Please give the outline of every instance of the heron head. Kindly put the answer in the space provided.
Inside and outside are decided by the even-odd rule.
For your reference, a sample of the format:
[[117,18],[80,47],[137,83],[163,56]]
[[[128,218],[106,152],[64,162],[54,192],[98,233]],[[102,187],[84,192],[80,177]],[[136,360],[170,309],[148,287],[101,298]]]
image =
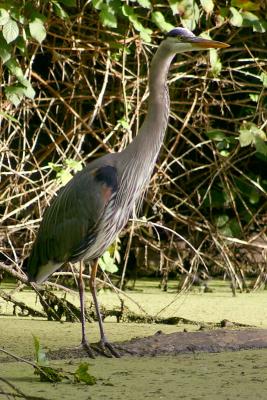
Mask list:
[[184,28],[173,28],[166,36],[165,41],[168,45],[169,49],[175,53],[180,53],[188,51],[197,51],[205,49],[218,48],[225,48],[230,46],[225,43],[196,36],[190,31]]

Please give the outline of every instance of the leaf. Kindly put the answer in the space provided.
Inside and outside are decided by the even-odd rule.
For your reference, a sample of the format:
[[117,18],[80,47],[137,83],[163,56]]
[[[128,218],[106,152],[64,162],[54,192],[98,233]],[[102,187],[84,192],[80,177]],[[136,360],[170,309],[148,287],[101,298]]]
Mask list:
[[254,137],[250,130],[245,130],[245,129],[241,131],[239,137],[240,146],[243,147],[245,147],[251,145],[253,142]]
[[168,1],[171,9],[173,13],[173,15],[179,14],[178,13],[178,1],[176,0],[170,0]]
[[249,200],[251,204],[257,204],[259,202],[260,198],[259,192],[256,189],[252,188],[250,193],[249,194]]
[[225,214],[221,214],[223,215],[220,215],[217,217],[215,222],[217,227],[221,228],[222,227],[229,221],[229,216]]
[[256,147],[257,152],[261,153],[261,154],[265,155],[265,143],[264,143],[267,139],[265,132],[261,129],[257,127],[257,125],[251,122],[247,122],[245,121],[241,126],[239,130],[240,134],[239,136],[239,140],[241,147],[245,147],[249,145],[254,144]]
[[34,345],[34,356],[36,361],[38,365],[47,365],[48,363],[48,361],[45,353],[41,346],[39,338],[37,336],[33,335]]
[[260,77],[261,82],[262,80],[263,86],[267,88],[267,74],[266,72],[262,72],[260,76]]
[[99,260],[99,264],[102,270],[105,271],[112,273],[116,273],[118,271],[118,267],[117,266],[114,262],[114,260],[111,256],[109,251],[107,250]]
[[23,98],[24,93],[24,89],[23,86],[19,85],[13,85],[11,86],[6,86],[5,89],[5,94],[7,99],[13,104],[17,107],[20,103]]
[[210,59],[211,69],[214,76],[216,77],[220,75],[222,67],[222,64],[218,55],[218,53],[216,49],[210,49],[209,54],[210,52]]
[[192,31],[196,28],[196,24],[200,21],[199,20],[200,15],[199,8],[196,1],[194,0],[180,0],[175,2],[171,1],[170,4],[172,9],[176,8],[176,13],[180,15],[181,21],[183,26],[188,29]]
[[80,364],[74,374],[74,381],[78,383],[83,382],[88,385],[94,385],[96,382],[96,378],[88,372],[89,364],[86,362]]
[[212,130],[207,132],[206,131],[206,135],[207,135],[209,139],[216,141],[221,141],[225,139],[225,135],[222,131],[218,130]]
[[49,366],[37,366],[39,367],[35,367],[35,371],[34,374],[39,376],[41,382],[47,382],[56,383],[61,382],[63,378],[67,378],[67,376],[61,373],[61,371]]
[[118,120],[118,121],[122,127],[128,131],[130,131],[130,126],[126,118],[124,117]]
[[60,182],[64,185],[68,183],[72,178],[73,177],[71,173],[65,169],[61,169],[56,175],[56,178],[59,179]]
[[76,7],[76,0],[60,0],[58,1],[66,6],[71,7]]
[[101,21],[103,25],[108,27],[115,28],[117,27],[117,19],[115,15],[114,16],[114,11],[110,6],[106,4],[102,4],[100,14]]
[[209,14],[213,11],[214,7],[214,3],[213,0],[200,0],[200,2],[202,6],[202,7],[207,14]]
[[23,72],[18,62],[13,58],[6,62],[6,65],[10,73],[11,74],[15,76],[19,81],[23,81],[25,79],[24,76]]
[[252,101],[257,103],[259,99],[259,94],[250,93],[249,96]]
[[10,16],[7,10],[3,8],[0,8],[0,25],[4,25],[9,21],[10,17]]
[[32,86],[31,82],[25,78],[24,79],[24,80],[20,82],[23,84],[24,88],[23,90],[24,94],[27,98],[34,99],[36,93]]
[[21,87],[20,85],[20,90],[22,89],[24,95],[32,100],[35,96],[35,92],[30,82],[25,78],[22,70],[20,66],[16,60],[15,59],[11,59],[6,62],[6,66],[8,67],[10,74],[14,75],[19,81],[22,85]]
[[164,16],[161,12],[157,11],[152,13],[152,20],[159,29],[164,32],[168,32],[174,28],[174,26],[166,21]]
[[58,2],[53,2],[53,8],[56,15],[63,20],[65,20],[69,19],[69,15],[67,13],[61,6]]
[[67,166],[68,167],[76,172],[79,171],[81,171],[83,168],[83,166],[81,162],[79,161],[77,161],[73,159],[66,159],[65,162]]
[[3,63],[6,63],[11,57],[11,51],[10,47],[2,37],[0,37],[0,57]]
[[0,115],[7,120],[9,120],[20,125],[20,124],[19,120],[15,118],[11,115],[7,113],[0,111]]
[[151,29],[147,28],[146,28],[142,26],[142,28],[140,30],[140,36],[142,40],[148,43],[152,42],[151,41],[151,34],[153,33]]
[[232,25],[237,27],[241,27],[243,22],[243,18],[239,11],[234,8],[235,7],[230,7],[230,11],[232,16],[231,16],[229,20],[231,24]]
[[251,11],[255,11],[260,9],[260,5],[258,1],[242,0],[231,0],[231,5],[234,7],[241,8],[242,10]]
[[46,30],[44,24],[43,18],[41,15],[37,14],[31,21],[29,24],[29,28],[31,36],[34,39],[41,44],[46,37]]
[[257,152],[267,157],[267,145],[263,139],[259,135],[255,136],[255,147]]
[[12,19],[9,19],[7,23],[4,25],[2,30],[3,36],[6,41],[8,44],[15,40],[18,36],[19,34],[19,30],[17,22]]
[[258,32],[263,33],[267,30],[267,22],[263,20],[260,20],[258,16],[248,11],[243,11],[245,12],[242,12],[243,19],[243,23],[242,26],[247,27],[252,27],[254,32]]
[[144,8],[150,9],[152,8],[151,3],[149,0],[137,0],[137,3]]
[[103,0],[93,0],[92,3],[94,8],[98,10],[101,10],[102,5],[104,4]]
[[151,37],[152,31],[148,28],[146,28],[139,22],[137,14],[135,14],[133,9],[129,6],[127,5],[123,5],[122,8],[123,15],[127,16],[132,24],[133,24],[134,28],[139,32],[142,39],[147,42],[151,42]]

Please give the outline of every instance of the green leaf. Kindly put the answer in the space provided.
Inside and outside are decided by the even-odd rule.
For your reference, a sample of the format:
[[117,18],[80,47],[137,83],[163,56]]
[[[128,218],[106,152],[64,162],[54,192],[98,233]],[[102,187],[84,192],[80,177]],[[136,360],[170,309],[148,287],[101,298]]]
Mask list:
[[68,7],[76,7],[76,0],[60,0],[58,1]]
[[9,59],[10,61],[11,55],[11,49],[10,47],[2,37],[0,35],[0,57],[3,63],[6,63]]
[[39,338],[34,335],[33,334],[34,346],[34,356],[36,361],[38,365],[47,365],[48,363],[48,361],[45,353],[41,346]]
[[266,72],[262,72],[260,76],[260,77],[261,82],[262,80],[263,86],[267,88],[267,74]]
[[243,129],[243,130],[240,131],[239,139],[240,145],[241,147],[245,147],[251,145],[253,142],[254,137],[251,131]]
[[39,16],[35,16],[29,24],[29,28],[31,36],[34,39],[41,44],[42,42],[46,37],[46,30],[44,24],[43,17],[38,15]]
[[4,25],[10,20],[10,16],[7,10],[3,8],[0,8],[0,25]]
[[64,185],[65,185],[71,180],[73,176],[72,175],[69,171],[65,169],[61,169],[56,175],[56,178]]
[[241,8],[242,10],[251,11],[255,11],[260,9],[260,5],[257,0],[256,1],[256,2],[248,0],[231,0],[231,5],[234,7]]
[[259,99],[259,95],[258,94],[250,93],[249,96],[252,101],[257,103]]
[[213,0],[200,0],[200,2],[202,6],[202,7],[207,14],[209,14],[213,11],[214,7],[214,3]]
[[243,18],[243,22],[242,26],[247,27],[252,27],[254,32],[258,32],[263,33],[267,30],[267,22],[263,20],[260,20],[258,16],[248,11],[243,11],[242,14]]
[[170,0],[168,1],[171,9],[173,13],[173,15],[175,15],[179,13],[178,8],[178,1],[176,0]]
[[117,19],[114,13],[114,10],[107,4],[102,4],[100,14],[101,21],[103,25],[108,27],[115,28],[117,27]]
[[142,28],[140,30],[140,36],[142,40],[148,43],[152,42],[151,41],[151,34],[153,33],[151,29],[147,28],[146,28],[142,26]]
[[219,76],[221,72],[222,66],[220,59],[218,55],[218,53],[216,49],[210,49],[209,54],[210,52],[210,61],[212,73],[215,77]]
[[80,171],[83,169],[83,166],[81,162],[79,161],[77,161],[73,159],[66,159],[65,162],[68,168],[69,168],[75,171],[75,172]]
[[69,19],[69,15],[67,13],[61,6],[58,2],[53,2],[53,8],[56,15],[60,18],[64,20],[65,20]]
[[267,139],[265,132],[261,129],[257,127],[257,125],[251,122],[247,122],[245,121],[241,126],[239,130],[240,134],[239,136],[239,140],[241,147],[245,147],[249,145],[254,144],[256,147],[257,152],[261,153],[261,154],[265,155],[265,143],[264,143]]
[[152,13],[152,20],[159,29],[164,32],[168,32],[174,28],[174,26],[166,21],[164,16],[161,12],[157,11]]
[[126,118],[124,117],[118,120],[118,122],[123,128],[129,131],[130,130],[130,126]]
[[200,14],[199,9],[199,8],[196,1],[194,0],[180,0],[176,1],[172,0],[168,0],[171,8],[173,12],[173,14],[179,14],[181,19],[182,25],[186,28],[192,31],[195,29],[196,25],[199,21]]
[[255,137],[255,147],[257,152],[267,157],[267,145],[263,139],[263,138],[257,135]]
[[34,99],[36,93],[32,86],[31,82],[25,78],[24,79],[24,80],[20,82],[23,84],[24,88],[23,90],[24,94],[27,98]]
[[220,141],[224,140],[226,136],[225,135],[222,131],[218,130],[210,130],[212,131],[207,131],[206,134],[207,135],[209,139],[216,141]]
[[127,5],[123,5],[122,8],[123,15],[127,16],[129,19],[129,20],[133,25],[135,29],[139,32],[142,39],[147,42],[151,42],[151,38],[152,30],[143,26],[138,19],[138,15],[134,13],[134,11],[131,7]]
[[9,19],[7,23],[4,25],[2,30],[3,36],[6,41],[8,44],[15,40],[18,36],[19,34],[19,30],[17,22],[12,19]]
[[61,373],[61,371],[49,366],[37,366],[39,367],[35,367],[35,371],[34,373],[40,377],[40,381],[43,382],[47,382],[56,383],[61,382],[63,378],[67,378],[67,376]]
[[232,16],[231,16],[229,20],[231,24],[232,25],[237,27],[241,27],[243,22],[243,18],[239,11],[234,8],[235,7],[230,7],[230,11]]
[[11,115],[7,113],[0,111],[0,115],[7,120],[9,120],[20,125],[20,124],[19,120],[15,118]]
[[260,198],[259,192],[256,189],[252,188],[250,193],[249,194],[249,199],[250,203],[255,205],[256,204],[259,202]]
[[11,74],[15,76],[19,81],[23,81],[25,79],[24,76],[23,72],[18,62],[13,58],[6,62],[6,65],[10,73]]
[[137,0],[137,3],[144,8],[150,9],[152,8],[151,3],[149,0]]
[[6,86],[5,89],[5,94],[7,99],[11,102],[17,107],[20,103],[23,98],[24,94],[24,90],[23,86],[19,85],[13,85],[11,86]]
[[103,0],[93,0],[92,3],[94,8],[98,10],[101,10],[102,6],[103,6],[104,2]]
[[224,226],[229,220],[229,216],[225,214],[221,214],[223,215],[219,215],[216,219],[215,222],[217,227],[220,228]]
[[99,260],[99,264],[102,270],[105,271],[112,273],[116,273],[118,270],[118,268],[110,254],[109,250],[107,250]]
[[89,364],[86,362],[80,364],[74,374],[74,381],[78,383],[82,382],[88,385],[94,385],[96,382],[96,378],[88,372]]

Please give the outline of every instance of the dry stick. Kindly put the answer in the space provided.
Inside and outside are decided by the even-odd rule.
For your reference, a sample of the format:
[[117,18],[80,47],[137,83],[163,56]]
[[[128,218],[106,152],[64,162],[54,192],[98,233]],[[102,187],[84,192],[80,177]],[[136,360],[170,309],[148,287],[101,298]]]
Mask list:
[[[28,278],[19,273],[12,268],[9,267],[0,262],[0,270],[4,270],[15,278],[18,279],[24,283],[29,284]],[[142,308],[138,302],[137,302],[124,292],[121,290],[117,288],[111,283],[104,282],[104,281],[98,278],[95,279],[99,282],[107,284],[110,287],[118,294],[119,293],[126,297],[127,298],[137,306],[143,313],[147,314],[147,312]],[[78,276],[78,273],[66,272],[57,272],[52,275],[57,276],[74,276],[72,275]],[[83,278],[86,279],[90,280],[90,275],[87,275],[83,274]],[[55,286],[56,284],[49,282],[46,283],[50,286]],[[34,290],[38,290],[38,285],[34,285]],[[69,290],[63,286],[61,286],[62,289],[67,290]]]
[[[109,283],[98,278],[96,278],[96,281],[105,284],[114,290],[117,294],[121,294],[137,306],[141,311],[147,315],[148,315],[146,311],[144,310],[140,304],[122,290],[113,285],[109,279],[110,283]],[[74,274],[71,272],[56,272],[52,275],[57,276],[71,276]],[[90,279],[90,275],[83,274],[83,279]],[[54,285],[53,283],[49,282],[46,283],[49,285]],[[78,276],[78,273],[73,273],[77,276]]]
[[[26,363],[27,364],[31,366],[36,370],[38,370],[40,374],[45,375],[48,377],[50,377],[49,376],[44,369],[37,364],[27,360],[12,353],[2,348],[0,348],[0,352],[2,352],[5,354],[10,356],[20,362]],[[42,400],[42,398],[31,397],[27,396],[24,395],[25,399],[38,399]],[[18,389],[14,387],[17,391]],[[0,379],[2,379],[1,377]],[[44,400],[46,400],[45,398]]]
[[23,398],[27,400],[48,400],[47,398],[32,396],[24,394],[22,391],[13,384],[4,378],[2,377],[0,377],[0,381],[1,381],[14,390],[15,390],[16,394],[12,393],[8,393],[1,391],[0,394],[1,396],[2,394],[8,396],[5,398],[9,399],[11,398],[10,395],[14,399],[18,397]]
[[[101,139],[99,137],[91,128],[85,121],[65,100],[61,95],[59,92],[54,89],[42,78],[36,73],[32,71],[31,75],[35,78],[46,87],[47,87],[54,97],[58,98],[71,113],[78,119],[80,123],[87,131],[91,133],[94,138],[102,145],[105,150],[110,152],[110,149],[108,145]],[[62,141],[65,140],[65,137],[62,137],[57,140],[57,144],[58,143]],[[44,160],[46,158],[45,154],[40,161],[40,162]]]
[[[164,161],[161,165],[161,168],[162,170],[167,163],[167,162],[170,156],[170,154],[172,154],[177,145],[184,130],[186,128],[189,121],[195,108],[198,98],[198,94],[196,91],[195,95],[194,100],[188,113],[187,114],[185,119],[184,120],[183,125],[179,132],[179,135],[177,135],[175,140],[172,146],[168,151],[168,154]],[[167,166],[166,167],[167,169]]]

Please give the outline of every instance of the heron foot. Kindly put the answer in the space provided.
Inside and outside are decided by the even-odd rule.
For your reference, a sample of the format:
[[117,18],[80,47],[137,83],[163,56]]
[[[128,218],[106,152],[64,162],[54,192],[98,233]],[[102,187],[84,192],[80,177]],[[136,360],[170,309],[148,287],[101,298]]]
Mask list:
[[86,339],[83,339],[81,343],[82,348],[86,351],[89,357],[95,359],[95,355],[92,348],[89,343]]
[[98,342],[98,347],[102,354],[110,358],[114,357],[119,358],[121,357],[119,353],[116,349],[114,345],[113,345],[105,339],[101,339],[99,343]]

